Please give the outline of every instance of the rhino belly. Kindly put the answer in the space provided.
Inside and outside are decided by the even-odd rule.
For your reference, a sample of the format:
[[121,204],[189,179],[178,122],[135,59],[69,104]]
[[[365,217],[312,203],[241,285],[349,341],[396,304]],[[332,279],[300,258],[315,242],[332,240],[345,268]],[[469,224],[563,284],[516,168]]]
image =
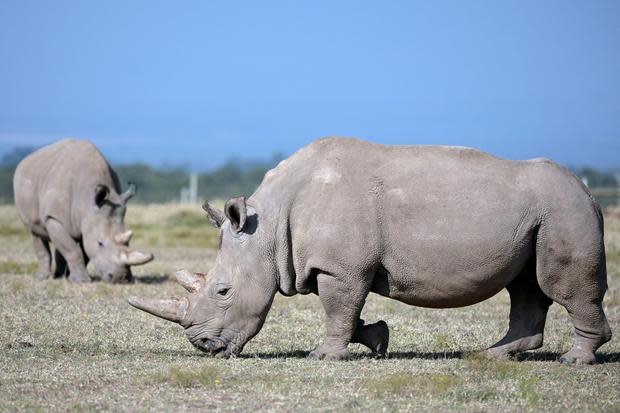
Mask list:
[[395,242],[387,251],[375,276],[372,291],[412,305],[435,308],[446,308],[466,306],[485,300],[500,291],[521,272],[529,260],[534,257],[534,228],[515,224],[512,230],[492,228],[475,232],[458,232],[459,228],[450,235],[430,232],[425,236],[418,235],[405,245]]

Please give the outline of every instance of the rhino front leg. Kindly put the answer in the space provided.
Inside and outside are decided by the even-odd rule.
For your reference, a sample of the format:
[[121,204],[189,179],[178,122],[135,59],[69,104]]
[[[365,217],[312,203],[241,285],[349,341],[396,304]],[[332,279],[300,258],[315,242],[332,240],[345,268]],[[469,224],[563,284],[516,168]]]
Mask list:
[[318,294],[326,314],[326,338],[324,342],[309,354],[308,358],[334,360],[345,360],[351,357],[347,347],[352,339],[357,327],[360,314],[370,287],[369,285],[359,285],[359,279],[354,282],[348,282],[329,274],[321,273],[317,276]]
[[50,217],[46,223],[46,228],[55,247],[65,259],[69,268],[69,280],[73,282],[90,282],[91,280],[87,272],[81,247],[69,234],[62,225],[61,223]]
[[58,249],[56,248],[54,252],[55,269],[54,276],[56,278],[65,277],[67,274],[67,263],[65,259]]
[[49,244],[50,243],[46,240],[33,233],[32,236],[32,242],[33,246],[38,262],[38,268],[36,274],[36,278],[41,280],[49,278],[51,275],[51,254]]

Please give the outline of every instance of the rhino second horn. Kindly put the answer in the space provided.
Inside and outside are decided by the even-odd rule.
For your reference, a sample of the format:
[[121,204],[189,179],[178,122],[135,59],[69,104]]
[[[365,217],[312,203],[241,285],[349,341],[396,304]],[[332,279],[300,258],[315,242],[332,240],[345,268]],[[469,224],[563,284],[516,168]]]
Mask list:
[[120,259],[123,263],[127,265],[142,265],[147,263],[153,260],[154,256],[150,253],[146,254],[138,251],[131,251],[128,253],[122,251]]
[[193,274],[186,270],[180,270],[175,273],[175,278],[179,284],[181,284],[188,292],[193,293],[198,291],[202,287],[204,278],[201,274]]
[[173,322],[180,323],[184,320],[187,312],[189,302],[184,298],[180,299],[156,299],[137,297],[133,296],[128,298],[128,303],[134,307],[156,316]]
[[118,234],[115,236],[115,240],[117,243],[127,245],[131,239],[134,233],[130,230],[125,231],[125,232]]

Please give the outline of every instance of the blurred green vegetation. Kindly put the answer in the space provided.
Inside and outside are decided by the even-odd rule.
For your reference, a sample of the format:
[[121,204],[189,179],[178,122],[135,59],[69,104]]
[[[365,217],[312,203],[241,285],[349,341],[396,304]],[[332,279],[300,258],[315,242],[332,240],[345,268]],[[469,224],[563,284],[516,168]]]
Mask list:
[[219,242],[219,231],[210,225],[204,214],[197,206],[195,210],[182,210],[163,217],[159,220],[155,221],[132,221],[131,228],[134,232],[136,237],[151,247],[195,247],[217,249]]
[[[230,160],[223,165],[211,171],[199,173],[198,180],[198,199],[226,199],[236,196],[250,196],[262,180],[264,174],[283,158],[279,155],[274,155],[271,159],[266,161]],[[124,188],[128,182],[134,182],[138,189],[136,197],[132,202],[147,203],[179,202],[181,189],[189,185],[189,172],[182,168],[156,168],[144,163],[123,165],[112,165],[118,176]],[[24,147],[17,147],[0,158],[0,203],[13,203],[13,186],[12,182],[15,168],[19,161],[32,152],[36,148]]]
[[[264,174],[282,159],[282,155],[274,155],[272,159],[264,161],[232,160],[211,171],[199,173],[198,180],[198,199],[226,199],[236,196],[250,196],[262,180]],[[136,183],[138,191],[134,202],[147,203],[178,202],[180,198],[181,189],[189,185],[189,172],[182,168],[156,168],[145,163],[122,165],[112,165],[125,188],[128,182]],[[617,192],[597,192],[596,188],[618,188],[620,171],[602,171],[592,167],[583,167],[579,168],[571,168],[576,175],[582,178],[593,191],[602,207],[620,203]],[[0,158],[0,203],[13,203],[12,181],[15,168],[19,161],[35,149],[31,147],[16,147]]]

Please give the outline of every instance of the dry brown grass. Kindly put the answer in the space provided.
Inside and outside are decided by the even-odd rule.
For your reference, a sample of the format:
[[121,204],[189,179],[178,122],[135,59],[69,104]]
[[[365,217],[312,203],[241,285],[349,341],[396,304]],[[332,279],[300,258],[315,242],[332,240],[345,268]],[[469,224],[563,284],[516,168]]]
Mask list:
[[[617,336],[600,350],[600,365],[575,367],[561,365],[554,360],[572,344],[572,330],[564,309],[554,304],[549,311],[544,348],[510,360],[491,361],[474,353],[500,338],[507,328],[508,298],[504,292],[478,305],[459,309],[439,310],[415,308],[371,294],[362,316],[370,322],[385,318],[391,329],[390,358],[376,361],[359,345],[350,345],[355,357],[351,362],[320,362],[305,360],[305,356],[321,339],[323,315],[317,296],[277,297],[262,332],[246,346],[241,358],[228,360],[210,359],[192,348],[179,327],[130,308],[125,301],[128,295],[171,296],[182,294],[182,288],[167,279],[179,267],[206,272],[214,260],[214,251],[205,247],[213,236],[198,207],[160,205],[156,206],[131,206],[127,226],[137,229],[133,245],[154,251],[158,260],[136,270],[138,281],[134,285],[114,286],[104,284],[74,285],[56,279],[37,283],[32,277],[34,258],[28,238],[12,207],[0,208],[0,411],[172,411],[248,410],[271,411],[313,410],[328,411],[620,411],[620,345]],[[620,219],[606,220],[609,288],[604,304],[613,332],[620,333]],[[176,221],[191,232],[169,234]]]

